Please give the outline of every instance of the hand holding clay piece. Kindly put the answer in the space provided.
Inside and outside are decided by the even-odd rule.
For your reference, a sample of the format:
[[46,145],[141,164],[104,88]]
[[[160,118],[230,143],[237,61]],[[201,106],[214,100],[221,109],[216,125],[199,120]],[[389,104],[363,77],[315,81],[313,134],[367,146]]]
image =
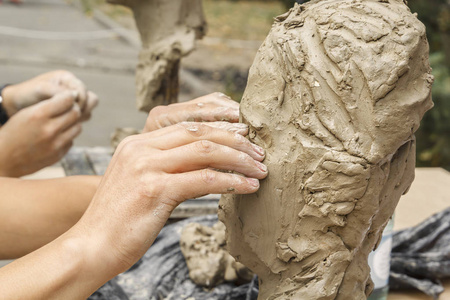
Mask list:
[[259,299],[365,299],[372,291],[367,260],[368,254],[376,247],[384,227],[393,213],[400,196],[407,191],[414,178],[415,154],[415,132],[424,113],[432,107],[431,94],[432,77],[428,59],[428,46],[423,25],[401,0],[378,1],[374,0],[322,0],[294,6],[288,13],[278,17],[271,31],[258,52],[250,70],[248,83],[241,105],[241,121],[249,125],[249,139],[267,150],[265,162],[270,174],[261,184],[260,190],[253,195],[223,196],[220,203],[219,216],[227,228],[227,241],[230,253],[259,276],[260,290]]

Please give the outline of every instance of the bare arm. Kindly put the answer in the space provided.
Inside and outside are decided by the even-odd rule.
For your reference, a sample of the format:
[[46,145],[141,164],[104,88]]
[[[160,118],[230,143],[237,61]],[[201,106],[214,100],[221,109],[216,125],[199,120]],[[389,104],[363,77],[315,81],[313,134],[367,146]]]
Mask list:
[[9,259],[21,257],[33,251],[50,242],[71,228],[82,216],[94,195],[101,178],[97,176],[75,176],[58,179],[42,180],[25,180],[13,178],[0,178],[0,231],[0,259]]
[[[5,299],[85,299],[108,280],[131,267],[147,250],[153,242],[175,207],[184,200],[210,193],[253,193],[259,189],[259,180],[267,177],[267,170],[261,162],[264,158],[264,151],[243,137],[248,131],[239,126],[232,132],[197,123],[183,123],[144,134],[128,137],[119,145],[90,205],[78,223],[59,238],[34,252],[0,269],[0,295]],[[217,171],[217,169],[237,172],[237,174]]]

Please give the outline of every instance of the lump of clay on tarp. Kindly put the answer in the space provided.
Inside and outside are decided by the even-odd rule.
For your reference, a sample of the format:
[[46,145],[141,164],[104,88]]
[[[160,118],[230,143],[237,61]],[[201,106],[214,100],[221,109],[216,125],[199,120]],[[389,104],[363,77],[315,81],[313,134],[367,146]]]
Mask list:
[[278,17],[268,36],[259,50],[250,71],[247,87],[241,103],[241,120],[249,125],[251,141],[265,148],[269,176],[262,182],[258,192],[250,195],[222,196],[219,207],[219,217],[227,228],[227,242],[230,253],[258,275],[260,287],[259,299],[365,299],[374,288],[369,277],[368,255],[375,247],[402,194],[406,192],[414,178],[415,156],[415,133],[425,112],[432,107],[431,94],[432,77],[428,59],[428,45],[423,24],[410,11],[402,0],[322,0],[294,6],[288,13]]
[[197,284],[206,287],[213,287],[225,281],[241,283],[250,282],[254,275],[243,265],[235,260],[225,249],[225,226],[220,221],[212,227],[208,227],[197,223],[190,223],[184,227],[180,239],[180,246],[188,267],[191,280]]
[[136,73],[137,97],[137,105],[140,110],[148,112],[154,107],[160,105],[166,105],[177,102],[179,89],[178,74],[181,58],[191,52],[195,47],[195,40],[203,37],[206,31],[206,22],[204,18],[201,0],[107,0],[111,3],[124,5],[130,7],[133,11],[137,27],[140,33],[142,42],[142,49],[139,55],[139,61]]

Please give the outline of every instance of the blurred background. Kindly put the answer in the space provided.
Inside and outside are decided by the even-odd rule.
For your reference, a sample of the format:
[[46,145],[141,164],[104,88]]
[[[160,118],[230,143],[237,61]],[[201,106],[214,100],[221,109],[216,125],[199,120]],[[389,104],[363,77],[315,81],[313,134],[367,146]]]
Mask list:
[[[435,78],[433,93],[434,108],[425,115],[417,135],[417,167],[443,167],[450,171],[450,0],[409,0],[408,5],[412,12],[416,12],[420,20],[426,25],[428,38],[430,45],[430,60]],[[203,0],[205,13],[208,23],[208,30],[207,37],[248,41],[255,41],[254,45],[263,40],[270,29],[274,16],[281,14],[297,3],[303,3],[309,1],[281,0],[251,1],[229,0]],[[239,53],[230,52],[222,48],[222,50],[229,53],[232,62],[219,67],[226,67],[215,76],[224,83],[224,92],[230,94],[236,99],[240,99],[245,88],[247,71],[254,51],[249,50],[247,55],[243,61],[239,61]],[[123,20],[124,25],[128,26],[123,15],[130,15],[125,9],[105,4],[105,0],[83,0],[88,10],[93,7],[100,7],[109,15],[118,20]],[[198,69],[198,73],[208,77],[197,65],[189,65],[194,69]],[[214,64],[211,70],[214,74]]]
[[[76,142],[78,146],[108,146],[110,133],[117,127],[129,127],[142,128],[147,115],[136,110],[134,100],[134,69],[139,48],[139,40],[131,12],[124,7],[107,4],[105,0],[71,0],[67,2],[60,0],[24,0],[19,6],[4,1],[0,8],[0,83],[9,83],[24,80],[45,71],[61,68],[72,71],[100,96],[102,102]],[[181,100],[188,100],[213,91],[221,91],[239,101],[245,88],[248,70],[258,48],[270,29],[274,17],[283,13],[296,2],[300,3],[308,1],[280,0],[245,0],[203,0],[205,14],[208,24],[207,36],[198,43],[197,49],[182,61],[181,84]],[[418,132],[417,167],[443,167],[450,171],[450,0],[411,0],[407,2],[411,9],[427,27],[427,33],[430,44],[430,58],[435,78],[433,89],[434,108],[427,113]]]

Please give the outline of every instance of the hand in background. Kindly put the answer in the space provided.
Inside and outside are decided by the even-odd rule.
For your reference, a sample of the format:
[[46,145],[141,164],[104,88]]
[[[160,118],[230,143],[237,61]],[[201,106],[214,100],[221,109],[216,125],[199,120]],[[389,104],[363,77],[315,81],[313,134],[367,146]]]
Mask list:
[[[186,102],[173,104],[166,106],[158,106],[151,110],[147,119],[143,132],[148,132],[185,121],[202,122],[210,122],[223,121],[235,123],[239,121],[239,103],[238,103],[222,93],[217,92]],[[223,126],[228,127],[228,124],[223,124]]]
[[80,121],[82,116],[79,106],[76,101],[79,98],[77,92],[71,91],[72,92],[65,91],[29,107],[22,109],[10,118],[7,123],[0,128],[0,142],[1,146],[0,157],[0,176],[17,177],[32,173],[42,168],[50,165],[60,160],[68,151],[72,145],[74,138],[80,134],[81,130],[81,125]]
[[58,70],[45,73],[29,80],[18,84],[10,85],[3,89],[2,95],[3,97],[3,105],[10,118],[22,109],[51,98],[57,94],[66,91],[74,91],[78,94],[76,100],[81,110],[82,116],[81,121],[88,120],[94,107],[98,104],[98,97],[93,93],[88,91],[84,83],[68,71]]

